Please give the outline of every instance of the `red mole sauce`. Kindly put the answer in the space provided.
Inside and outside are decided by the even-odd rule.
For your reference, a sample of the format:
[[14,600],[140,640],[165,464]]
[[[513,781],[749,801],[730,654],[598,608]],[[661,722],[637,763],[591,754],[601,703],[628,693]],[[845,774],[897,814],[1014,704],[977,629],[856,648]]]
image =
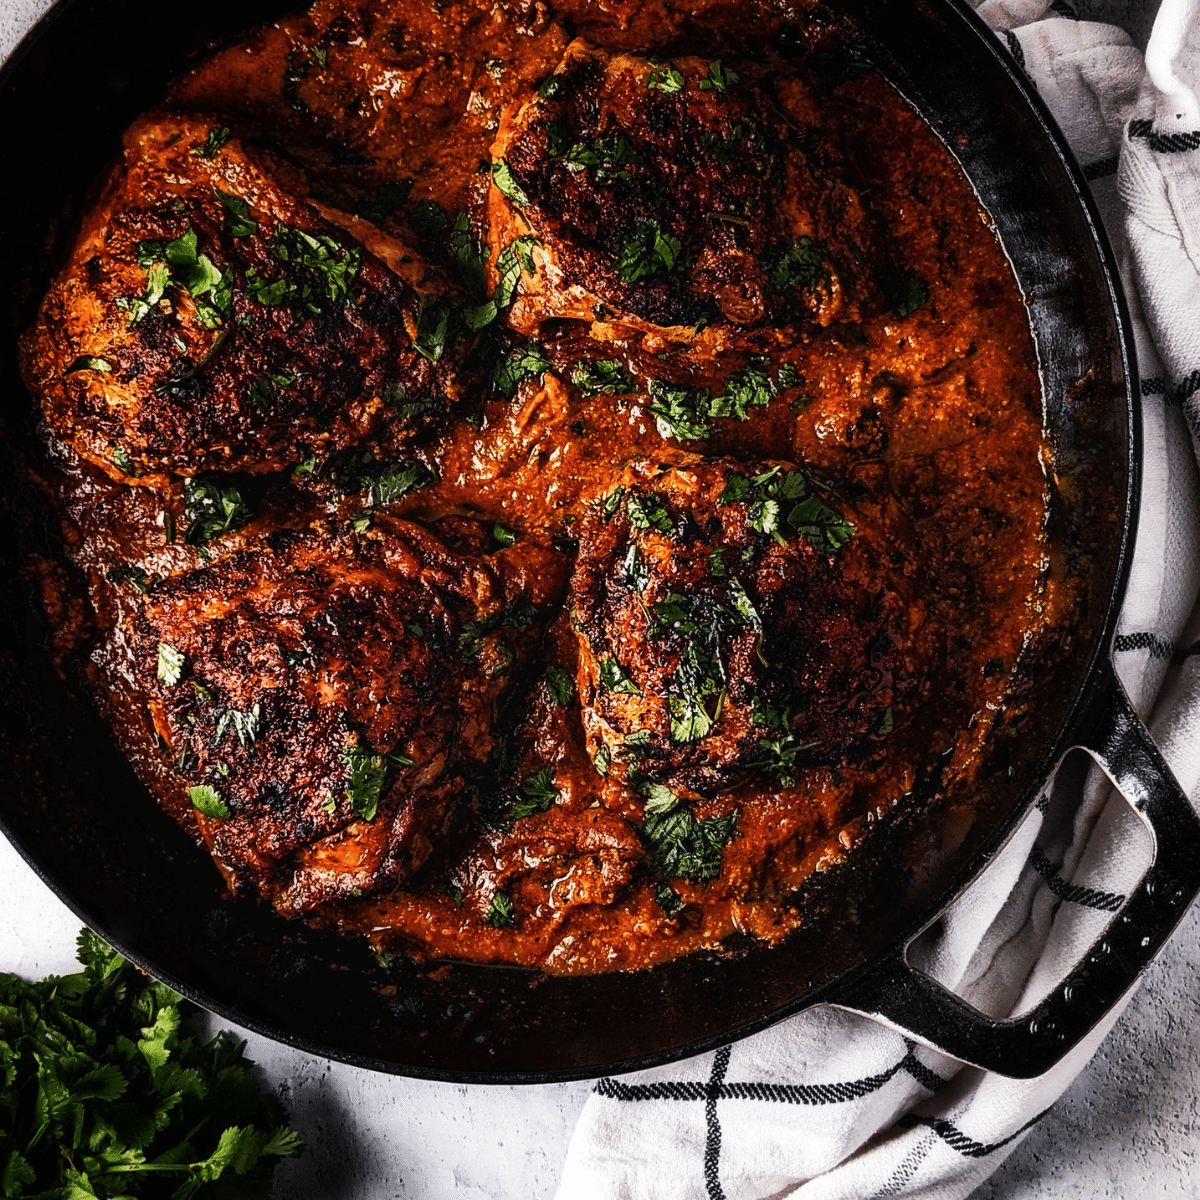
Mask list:
[[[1041,403],[1034,348],[1021,295],[988,218],[948,149],[884,79],[852,56],[824,52],[809,26],[732,3],[637,2],[483,5],[396,0],[365,6],[331,0],[219,50],[176,84],[166,111],[203,114],[264,148],[323,211],[391,266],[414,239],[414,212],[434,200],[451,219],[463,210],[479,243],[512,214],[490,186],[495,144],[516,161],[519,111],[577,38],[609,54],[651,58],[721,84],[721,70],[737,68],[746,84],[770,89],[781,119],[830,138],[856,191],[822,237],[828,243],[858,220],[903,268],[878,300],[855,312],[834,295],[806,321],[759,331],[733,351],[735,363],[770,360],[771,394],[744,415],[711,419],[708,438],[666,437],[643,387],[612,396],[574,385],[576,364],[612,358],[643,379],[663,360],[689,388],[722,392],[732,360],[717,328],[667,331],[598,306],[591,320],[537,320],[546,367],[520,380],[510,397],[493,389],[466,396],[447,419],[421,431],[407,450],[438,478],[386,506],[387,514],[426,524],[462,554],[493,555],[511,537],[559,549],[568,568],[585,514],[632,472],[698,469],[699,460],[800,464],[849,507],[897,606],[893,701],[874,729],[870,752],[840,763],[801,764],[785,783],[759,773],[686,796],[695,823],[736,819],[717,844],[719,875],[694,881],[650,870],[645,825],[651,794],[614,761],[602,775],[579,708],[580,645],[565,598],[547,626],[536,666],[521,692],[504,700],[508,752],[544,810],[488,820],[488,796],[464,799],[419,868],[388,890],[321,904],[306,916],[370,938],[380,950],[510,963],[566,974],[635,969],[720,943],[735,931],[776,942],[806,919],[788,900],[808,878],[843,859],[912,789],[924,764],[943,757],[946,785],[966,791],[1027,638],[1046,608]],[[142,600],[136,589],[112,583],[114,563],[130,564],[162,580],[315,517],[353,518],[363,503],[285,482],[271,489],[249,523],[207,549],[184,543],[181,484],[131,487],[86,464],[55,439],[42,483],[63,514],[67,564],[37,564],[58,647],[86,653],[85,672],[124,750],[166,808],[211,849],[221,831],[195,812],[139,690],[130,631]],[[534,296],[521,292],[508,320],[533,322]]]

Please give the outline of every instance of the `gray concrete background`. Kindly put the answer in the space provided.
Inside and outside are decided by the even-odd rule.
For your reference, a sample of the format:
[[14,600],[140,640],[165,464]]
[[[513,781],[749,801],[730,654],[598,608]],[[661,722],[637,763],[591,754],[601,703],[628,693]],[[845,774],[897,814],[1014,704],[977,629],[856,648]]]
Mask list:
[[[265,1082],[280,1092],[311,1149],[304,1159],[279,1169],[277,1195],[295,1200],[551,1200],[572,1127],[590,1087],[587,1083],[528,1088],[488,1088],[426,1083],[383,1076],[320,1060],[247,1033],[250,1055],[258,1062]],[[976,1194],[977,1200],[1123,1200],[1145,1196],[1188,1198],[1200,1195],[1200,1181],[1196,1180],[1200,1085],[1200,911],[1193,910],[1096,1057],[1052,1111]],[[32,978],[73,969],[77,920],[0,838],[0,968]],[[1144,46],[1156,5],[1132,0],[1083,0],[1081,16],[1121,24]],[[48,0],[0,0],[0,60],[48,4]]]

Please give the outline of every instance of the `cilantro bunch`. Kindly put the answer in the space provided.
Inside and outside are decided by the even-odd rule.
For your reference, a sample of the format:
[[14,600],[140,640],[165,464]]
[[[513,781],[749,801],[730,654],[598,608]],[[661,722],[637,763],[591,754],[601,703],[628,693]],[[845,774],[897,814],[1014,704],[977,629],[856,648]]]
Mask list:
[[80,973],[29,984],[10,974],[0,974],[0,1197],[27,1200],[113,1200],[130,1197],[182,1200],[247,1200],[270,1196],[277,1159],[300,1153],[304,1145],[289,1127],[282,1105],[261,1091],[241,1042],[225,1031],[202,1046],[180,1033],[184,1002],[165,986],[147,978],[86,929],[79,936]]

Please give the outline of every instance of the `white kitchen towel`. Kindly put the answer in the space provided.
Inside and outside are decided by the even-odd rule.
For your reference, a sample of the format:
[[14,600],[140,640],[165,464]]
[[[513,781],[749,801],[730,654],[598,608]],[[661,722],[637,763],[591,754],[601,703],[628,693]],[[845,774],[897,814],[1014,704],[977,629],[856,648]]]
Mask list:
[[[557,1200],[858,1200],[886,1196],[964,1198],[991,1173],[1077,1076],[1120,1013],[1121,1005],[1064,1061],[1038,1080],[1017,1081],[964,1067],[864,1019],[831,1008],[812,1009],[752,1038],[679,1064],[597,1083],[570,1144]],[[1200,0],[1164,0],[1144,59],[1122,28],[1082,20],[1066,0],[986,0],[977,8],[1049,106],[1076,151],[1118,255],[1135,322],[1144,407],[1145,473],[1138,544],[1115,648],[1119,675],[1190,797],[1200,794],[1200,488],[1193,437],[1200,436],[1200,106]],[[913,954],[923,969],[989,1014],[1016,1015],[1036,1003],[1099,935],[1148,864],[1147,837],[1127,805],[1081,753],[1067,763],[1043,801],[988,870]]]

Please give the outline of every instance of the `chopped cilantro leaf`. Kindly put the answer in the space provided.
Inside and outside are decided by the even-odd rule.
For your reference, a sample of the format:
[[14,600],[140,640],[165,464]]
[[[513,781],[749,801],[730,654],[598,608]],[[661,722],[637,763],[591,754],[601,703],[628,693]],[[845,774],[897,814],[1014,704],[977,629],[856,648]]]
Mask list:
[[[707,135],[704,140],[704,145],[711,150],[715,161],[720,165],[728,165],[737,154],[738,147],[745,134],[745,126],[739,122],[731,131],[728,137],[723,139],[712,135]],[[718,219],[722,218],[725,214],[718,214]]]
[[796,366],[788,361],[779,365],[777,373],[777,381],[780,388],[790,388],[804,386],[804,377]]
[[168,686],[175,686],[181,680],[185,659],[183,653],[165,643],[159,642],[157,649],[157,659],[156,674],[158,680]]
[[464,210],[458,214],[447,236],[447,242],[459,280],[468,293],[482,297],[486,289],[485,269],[481,253],[470,233],[468,213]]
[[417,459],[404,459],[393,462],[381,462],[369,451],[346,451],[333,456],[322,466],[320,474],[330,480],[344,496],[368,491],[367,501],[372,507],[396,502],[409,492],[435,483],[438,478],[435,472]]
[[641,691],[636,683],[621,664],[614,658],[610,657],[600,662],[600,671],[601,681],[605,688],[611,692],[618,694],[640,695]]
[[451,319],[454,313],[454,306],[448,298],[440,296],[422,295],[418,309],[418,331],[413,344],[415,349],[430,362],[438,362],[444,354],[450,338]]
[[673,437],[679,440],[702,440],[712,436],[712,427],[708,419],[713,414],[709,391],[656,380],[650,383],[651,402],[647,409],[655,418],[658,431],[663,438]]
[[574,680],[561,668],[554,664],[548,664],[546,668],[546,683],[548,694],[553,704],[560,706],[565,706],[569,705],[575,694]]
[[558,798],[559,792],[554,786],[554,772],[552,767],[548,765],[523,780],[520,786],[520,797],[514,802],[510,816],[514,820],[522,819],[534,814],[547,811]]
[[437,476],[429,467],[417,460],[402,460],[395,463],[380,463],[370,482],[370,502],[375,505],[385,505],[398,500],[409,492],[428,486],[437,481]]
[[64,375],[85,370],[93,370],[105,373],[112,373],[113,369],[112,365],[102,358],[88,355],[84,355],[76,358],[64,371]]
[[669,919],[674,919],[681,913],[686,906],[681,897],[666,883],[660,882],[654,886],[654,898]]
[[780,503],[773,499],[763,498],[755,501],[750,505],[746,520],[747,526],[759,533],[773,536],[783,544],[784,540],[780,530]]
[[216,194],[226,210],[225,233],[234,238],[243,238],[251,236],[256,232],[258,225],[250,216],[249,208],[245,200],[215,187]]
[[499,191],[514,203],[520,206],[527,206],[530,202],[528,195],[517,182],[506,159],[501,158],[492,165],[492,179]]
[[493,895],[489,908],[483,918],[483,922],[490,927],[497,929],[509,928],[515,925],[515,905],[510,896],[503,892],[497,890]]
[[723,490],[717,501],[720,506],[739,502],[746,502],[750,497],[752,492],[750,480],[737,473],[732,473],[729,477]]
[[459,635],[459,645],[463,661],[470,663],[480,654],[483,639],[500,628],[521,629],[527,628],[538,616],[538,609],[527,596],[522,595],[504,608],[495,612],[464,623]]
[[218,721],[214,741],[219,742],[227,729],[232,727],[239,744],[244,748],[253,744],[257,741],[261,728],[261,709],[257,703],[245,711],[228,708]]
[[230,140],[231,132],[228,127],[214,127],[209,129],[203,141],[195,148],[195,152],[202,158],[208,160],[213,159]]
[[611,754],[607,746],[601,744],[592,760],[594,769],[603,778],[607,777],[609,773],[611,765]]
[[492,525],[489,535],[490,548],[507,548],[515,544],[517,537],[512,531],[498,523]]
[[681,648],[676,667],[668,681],[668,710],[670,734],[673,742],[687,744],[705,736],[719,719],[724,700],[727,681],[724,644],[730,636],[748,627],[761,632],[761,620],[751,600],[738,580],[731,578],[728,591],[729,603],[710,595],[670,594],[655,603],[651,612],[647,634],[650,640],[668,640]]
[[649,582],[649,571],[647,566],[642,562],[637,543],[631,544],[621,565],[621,574],[626,583],[636,591],[640,593],[644,592]]
[[149,268],[146,290],[142,297],[129,304],[127,323],[132,328],[139,324],[161,301],[170,282],[170,269],[164,262],[155,262]]
[[133,461],[128,450],[124,446],[116,445],[113,449],[113,465],[123,475],[128,475],[133,479],[137,479],[137,470],[133,465]]
[[216,820],[227,820],[230,816],[230,811],[228,806],[217,791],[208,785],[191,786],[188,793],[192,806],[204,815]]
[[531,345],[512,350],[497,366],[493,373],[493,380],[498,390],[505,396],[510,398],[515,395],[518,385],[528,379],[542,376],[551,366],[550,361],[539,347]]
[[556,124],[549,128],[549,152],[552,159],[561,162],[573,171],[593,170],[597,180],[601,182],[612,179],[630,179],[630,173],[624,168],[642,163],[643,159],[624,132],[619,129],[593,139],[576,139],[564,125]]
[[420,240],[432,242],[441,237],[448,223],[448,219],[445,210],[434,200],[426,199],[418,202],[414,207],[408,219],[408,223]]
[[267,411],[273,406],[277,398],[276,388],[285,389],[295,383],[298,377],[289,371],[284,371],[273,375],[262,377],[251,382],[249,390],[249,396],[252,404],[259,411]]
[[269,243],[271,253],[286,269],[285,276],[270,283],[251,267],[246,273],[246,290],[250,296],[265,307],[284,306],[296,311],[306,311],[314,315],[329,307],[348,302],[351,287],[361,267],[361,250],[357,247],[344,246],[332,237],[308,232],[281,224],[276,227]]
[[621,360],[613,358],[577,362],[571,378],[575,386],[588,393],[600,393],[608,395],[622,395],[636,390],[636,380],[625,368]]
[[223,484],[215,479],[195,477],[186,480],[183,488],[184,517],[189,523],[183,539],[188,543],[199,546],[207,544],[214,538],[241,527],[249,521],[251,514],[238,488],[233,483]]
[[115,585],[127,582],[132,584],[141,594],[146,594],[150,586],[150,577],[142,567],[136,563],[112,564],[107,573],[107,579]]
[[723,817],[699,821],[688,807],[680,805],[661,811],[650,811],[648,805],[643,827],[643,836],[649,849],[651,870],[661,878],[681,878],[693,883],[707,883],[721,875],[723,847],[735,836],[739,815],[738,809]]
[[682,72],[672,65],[668,63],[655,68],[651,73],[646,83],[649,89],[661,91],[665,94],[674,94],[680,92],[684,87],[685,81]]
[[722,93],[727,92],[729,87],[740,79],[738,73],[724,67],[719,59],[710,63],[709,72],[707,77],[699,81],[699,87],[703,90],[715,90]]
[[521,260],[521,248],[518,240],[514,240],[502,251],[497,260],[497,270],[500,275],[491,299],[498,309],[507,308],[512,302],[517,287],[520,282],[522,269]]
[[616,269],[619,278],[626,283],[635,283],[683,268],[683,251],[681,241],[662,228],[657,220],[651,219],[640,225],[630,233],[617,238],[615,247]]
[[376,817],[389,765],[413,766],[412,760],[402,755],[386,755],[372,751],[362,746],[346,746],[341,752],[340,757],[349,777],[345,793],[348,797],[353,815],[369,822]]
[[821,267],[821,249],[819,243],[807,236],[802,236],[797,242],[776,252],[768,261],[767,270],[768,280],[775,291],[781,293],[793,288],[804,288],[812,283]]
[[796,505],[789,514],[787,520],[788,524],[810,543],[818,553],[834,554],[855,535],[856,525],[827,506],[817,495],[813,494]]
[[564,90],[564,81],[563,76],[556,74],[550,74],[537,86],[536,93],[539,98],[550,101],[558,99]]
[[774,394],[774,388],[767,373],[765,360],[754,359],[741,371],[730,375],[726,380],[724,392],[713,399],[710,411],[713,417],[732,417],[743,421],[748,419],[750,406],[768,406]]
[[618,486],[605,496],[602,505],[602,514],[606,520],[612,517],[616,512],[620,505],[621,500],[624,495],[626,490],[624,486]]
[[908,317],[929,301],[929,292],[926,283],[912,271],[905,271],[886,281],[887,302],[890,310],[895,312],[900,317]]
[[648,492],[643,495],[631,494],[626,503],[626,511],[632,527],[644,530],[655,530],[668,536],[674,536],[676,532],[676,524],[661,497],[654,493]]

